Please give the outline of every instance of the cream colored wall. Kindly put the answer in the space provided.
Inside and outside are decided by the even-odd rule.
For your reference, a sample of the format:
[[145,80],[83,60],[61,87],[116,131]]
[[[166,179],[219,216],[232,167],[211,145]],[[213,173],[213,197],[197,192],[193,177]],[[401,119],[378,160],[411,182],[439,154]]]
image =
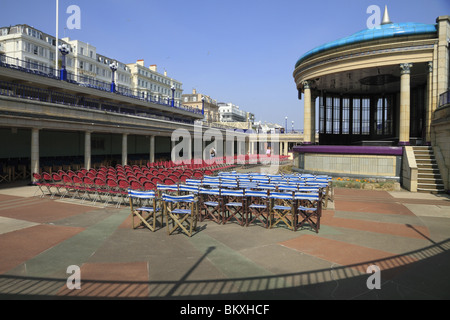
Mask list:
[[308,171],[317,172],[324,172],[342,175],[380,176],[381,177],[397,177],[397,160],[396,156],[374,155],[356,155],[334,154],[304,154],[304,168],[300,168]]
[[418,176],[418,169],[413,149],[411,146],[405,146],[403,150],[403,154],[402,177],[402,184],[404,188],[408,190],[413,192],[417,192]]
[[431,142],[435,156],[444,185],[445,189],[448,190],[450,189],[450,105],[436,109],[434,116],[431,126]]

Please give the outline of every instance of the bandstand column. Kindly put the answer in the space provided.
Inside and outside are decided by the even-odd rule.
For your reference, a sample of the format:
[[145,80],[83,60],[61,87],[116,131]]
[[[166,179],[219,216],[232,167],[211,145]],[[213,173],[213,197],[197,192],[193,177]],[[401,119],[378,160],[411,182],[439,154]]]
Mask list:
[[85,169],[90,170],[91,168],[91,132],[87,131],[85,133],[85,145],[84,150],[85,148],[84,157],[84,165]]
[[127,134],[123,134],[122,137],[122,164],[123,166],[127,165],[127,151],[128,153],[127,140],[128,136]]
[[155,161],[155,136],[151,135],[153,136],[150,136],[150,152],[149,159],[150,163],[156,162]]
[[315,135],[316,127],[316,100],[317,96],[313,94],[311,96],[311,142],[313,145],[316,141],[315,140],[316,133]]
[[400,114],[399,141],[399,145],[409,145],[410,135],[410,69],[413,65],[410,63],[400,64],[401,72],[400,95]]
[[39,129],[37,128],[32,128],[31,137],[31,178],[33,182],[35,180],[32,173],[40,173],[39,166],[40,166],[39,161]]
[[309,81],[303,81],[304,97],[304,117],[303,138],[303,144],[311,144],[311,90],[309,85]]

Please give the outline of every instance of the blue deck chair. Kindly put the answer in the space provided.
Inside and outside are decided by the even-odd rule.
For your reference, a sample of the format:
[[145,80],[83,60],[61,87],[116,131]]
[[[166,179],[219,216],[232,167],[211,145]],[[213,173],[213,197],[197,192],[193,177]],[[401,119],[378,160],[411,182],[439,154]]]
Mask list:
[[298,192],[294,195],[296,206],[297,213],[295,230],[308,226],[313,229],[318,233],[320,228],[320,220],[322,213],[322,197],[323,193],[320,191],[315,192],[311,192],[307,193]]
[[245,196],[247,197],[246,222],[246,226],[256,223],[261,222],[264,227],[268,229],[270,219],[269,190],[257,190],[245,189]]
[[[130,203],[131,212],[132,216],[132,223],[133,229],[143,226],[145,226],[154,232],[157,228],[157,222],[161,228],[164,221],[163,215],[160,208],[158,207],[158,203],[155,191],[143,191],[128,189],[128,195]],[[139,223],[135,225],[135,216],[139,219]]]
[[214,188],[210,189],[201,187],[199,190],[199,217],[201,222],[205,219],[209,219],[219,224],[223,223],[223,216],[222,214],[223,204],[221,196],[220,188]]
[[193,194],[183,195],[174,195],[162,193],[161,198],[163,205],[163,211],[167,221],[167,233],[169,235],[178,230],[187,234],[190,238],[196,230],[198,218],[198,211],[197,200]]
[[296,212],[294,196],[294,192],[287,192],[271,191],[269,195],[270,203],[270,223],[269,227],[272,228],[276,226],[281,223],[284,223],[287,227],[293,231],[297,230],[296,229]]
[[223,199],[223,205],[222,209],[223,219],[223,224],[224,224],[232,220],[236,220],[240,226],[246,226],[246,206],[245,191],[242,189],[237,190],[227,189],[221,189],[221,195]]

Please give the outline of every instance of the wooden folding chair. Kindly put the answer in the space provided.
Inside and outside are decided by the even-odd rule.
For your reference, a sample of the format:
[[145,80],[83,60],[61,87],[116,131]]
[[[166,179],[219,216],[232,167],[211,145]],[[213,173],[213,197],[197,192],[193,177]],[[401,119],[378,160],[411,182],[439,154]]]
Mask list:
[[[143,191],[128,189],[128,195],[129,199],[133,223],[133,229],[144,226],[154,232],[157,228],[157,222],[161,228],[163,225],[164,216],[158,205],[157,199],[155,191]],[[135,216],[139,219],[139,223],[135,225]],[[159,217],[160,221],[157,221]]]
[[237,221],[239,225],[244,226],[246,225],[246,205],[245,190],[237,190],[221,189],[221,195],[223,198],[223,202],[222,206],[223,224],[224,224],[232,220],[232,219]]
[[313,229],[318,233],[320,228],[320,220],[322,212],[322,199],[323,193],[321,189],[320,191],[308,193],[303,193],[297,192],[294,196],[296,204],[296,220],[295,231],[303,227],[308,226]]
[[270,205],[270,228],[276,227],[279,223],[283,223],[291,230],[295,231],[296,221],[295,219],[296,215],[295,205],[294,198],[294,192],[283,192],[273,191],[269,193]]
[[262,223],[265,228],[268,228],[269,224],[270,213],[269,208],[270,210],[269,199],[269,190],[263,191],[257,190],[245,190],[245,194],[247,198],[247,206],[246,213],[247,211],[246,222],[246,227],[253,223],[258,223],[258,221]]
[[190,237],[191,237],[196,229],[198,218],[198,211],[197,200],[193,194],[183,195],[172,195],[164,193],[160,196],[163,202],[163,211],[167,221],[167,232],[169,236],[178,229],[185,233]]
[[206,188],[199,188],[199,209],[200,221],[203,221],[205,219],[209,219],[219,224],[223,223],[222,208],[223,210],[222,200],[219,188],[210,189]]

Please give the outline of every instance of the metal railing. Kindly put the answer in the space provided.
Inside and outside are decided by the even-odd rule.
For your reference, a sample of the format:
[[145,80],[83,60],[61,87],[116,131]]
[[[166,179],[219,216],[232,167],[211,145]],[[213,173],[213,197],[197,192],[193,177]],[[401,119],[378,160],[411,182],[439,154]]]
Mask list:
[[5,81],[0,81],[0,95],[4,96],[15,97],[30,100],[40,101],[62,105],[78,107],[94,110],[105,111],[126,115],[130,115],[148,118],[171,121],[182,123],[189,123],[194,124],[193,120],[187,121],[189,120],[178,118],[168,117],[151,112],[148,108],[135,106],[136,107],[123,106],[123,105],[75,95],[26,85],[13,83]]
[[450,90],[449,90],[445,92],[441,94],[440,93],[439,100],[439,106],[437,107],[441,107],[446,105],[450,103]]
[[[63,81],[60,77],[60,70],[48,67],[40,63],[22,60],[4,55],[0,55],[0,67],[4,67],[40,76]],[[186,106],[174,101],[172,106],[172,98],[164,98],[148,95],[146,92],[121,86],[116,86],[115,94],[117,94],[149,103],[158,104],[175,108],[180,110],[198,114],[203,113],[199,109]],[[101,81],[89,76],[72,74],[74,73],[67,71],[67,78],[66,82],[76,85],[90,88],[106,92],[111,92],[111,83]]]

